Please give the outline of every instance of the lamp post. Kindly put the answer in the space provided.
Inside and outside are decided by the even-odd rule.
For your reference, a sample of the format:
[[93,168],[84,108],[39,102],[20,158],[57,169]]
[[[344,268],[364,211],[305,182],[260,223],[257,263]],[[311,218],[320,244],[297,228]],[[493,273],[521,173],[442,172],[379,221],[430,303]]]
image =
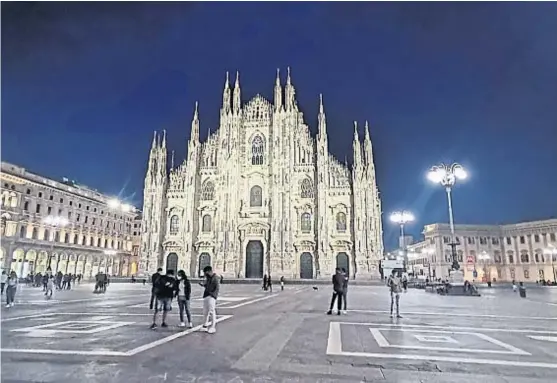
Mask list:
[[456,245],[452,203],[452,188],[455,184],[457,180],[463,180],[467,178],[467,174],[463,167],[460,164],[454,163],[451,165],[447,165],[443,164],[432,167],[427,176],[429,180],[435,183],[440,184],[445,188],[447,195],[449,215],[449,220],[451,235],[451,244],[450,242],[452,257],[452,270],[459,270],[460,267],[457,260],[456,251]]
[[486,279],[486,283],[490,281],[490,276],[488,276],[487,269],[487,263],[491,260],[491,256],[485,251],[483,251],[479,254],[478,258],[481,262],[483,269],[483,274]]
[[548,248],[544,249],[544,253],[545,255],[549,255],[551,258],[552,270],[553,272],[554,282],[557,283],[557,276],[555,268],[555,263],[553,257],[557,256],[557,247],[554,246],[550,244]]
[[[69,224],[69,220],[67,218],[59,216],[53,216],[51,215],[44,218],[43,222],[44,224],[50,226],[55,229],[60,227],[64,227],[68,225]],[[51,269],[51,265],[52,255],[54,248],[54,240],[51,245],[51,251],[49,255],[48,254],[47,270]],[[49,238],[46,240],[50,240]]]
[[404,257],[405,267],[408,262],[407,246],[404,240],[404,228],[405,224],[412,222],[416,219],[413,214],[409,212],[402,210],[404,211],[396,211],[391,214],[390,220],[400,226],[400,245],[402,252],[402,256]]

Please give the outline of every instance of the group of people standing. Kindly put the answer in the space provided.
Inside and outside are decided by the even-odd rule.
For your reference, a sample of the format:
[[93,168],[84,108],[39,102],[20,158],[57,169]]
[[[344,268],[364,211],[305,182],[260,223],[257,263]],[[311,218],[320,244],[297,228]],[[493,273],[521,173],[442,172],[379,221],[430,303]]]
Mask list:
[[[172,310],[172,302],[175,297],[178,303],[180,320],[180,327],[184,327],[193,328],[190,305],[191,297],[191,283],[183,270],[179,270],[176,278],[174,274],[174,270],[167,270],[166,274],[162,274],[162,268],[160,268],[151,277],[152,287],[150,303],[150,309],[154,310],[153,321],[150,328],[154,330],[158,327],[157,322],[158,313],[162,310],[162,317],[161,328],[169,327],[166,323],[168,312]],[[217,320],[216,311],[216,302],[219,294],[221,278],[213,271],[211,266],[206,266],[203,270],[205,281],[199,284],[204,287],[203,298],[203,321],[202,330],[212,334],[216,332],[216,324]]]

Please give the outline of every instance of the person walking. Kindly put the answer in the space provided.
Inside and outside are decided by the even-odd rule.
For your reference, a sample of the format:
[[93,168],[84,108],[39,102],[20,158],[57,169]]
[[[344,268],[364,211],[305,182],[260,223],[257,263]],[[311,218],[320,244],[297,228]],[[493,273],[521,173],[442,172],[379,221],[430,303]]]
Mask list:
[[391,275],[388,280],[387,284],[390,290],[391,298],[391,302],[390,317],[393,318],[393,307],[396,302],[396,317],[401,318],[399,311],[399,307],[400,295],[402,291],[402,284],[401,277],[397,274],[396,270],[393,270]]
[[263,285],[262,287],[265,292],[267,290],[268,278],[266,273],[263,277]]
[[[185,327],[192,328],[193,326],[191,318],[190,306],[191,288],[191,284],[186,275],[184,270],[180,270],[177,275],[178,277],[178,282],[177,295],[179,308],[180,322],[181,320],[180,327]],[[184,310],[187,317],[187,325],[184,319]]]
[[17,290],[18,283],[18,279],[17,275],[15,271],[11,271],[6,283],[7,285],[6,290],[6,294],[7,302],[6,307],[13,307],[15,303],[15,297]]
[[344,275],[343,290],[342,302],[343,304],[343,314],[347,314],[347,293],[349,278],[349,276],[345,269],[346,268],[342,268],[342,274]]
[[4,292],[5,286],[8,279],[8,276],[5,270],[3,270],[1,275],[0,278],[0,283],[1,293],[3,296]]
[[156,279],[155,288],[156,301],[155,310],[153,317],[153,322],[150,328],[154,330],[157,326],[156,322],[159,310],[163,310],[161,327],[164,328],[168,327],[166,320],[167,314],[171,309],[172,298],[177,294],[177,282],[174,276],[174,270],[168,269],[166,275],[161,275]]
[[[206,266],[203,270],[206,279],[204,284],[200,284],[204,287],[203,300],[203,318],[204,322],[203,326],[203,330],[211,334],[216,333],[216,322],[217,318],[216,313],[216,303],[220,288],[219,278],[213,271],[211,266]],[[209,317],[213,318],[209,323]]]
[[156,273],[152,274],[151,279],[152,287],[151,291],[150,306],[149,304],[150,310],[153,310],[153,305],[156,299],[156,282],[158,278],[162,275],[162,268],[158,268]]
[[55,277],[51,276],[48,278],[47,285],[45,295],[47,300],[49,300],[52,298],[54,287],[54,278]]
[[267,281],[267,287],[272,294],[272,278],[270,273],[269,273]]
[[344,276],[340,268],[336,268],[335,273],[332,277],[333,292],[330,304],[330,308],[327,312],[327,315],[332,315],[332,311],[335,301],[337,301],[337,315],[341,315],[343,291],[344,280]]

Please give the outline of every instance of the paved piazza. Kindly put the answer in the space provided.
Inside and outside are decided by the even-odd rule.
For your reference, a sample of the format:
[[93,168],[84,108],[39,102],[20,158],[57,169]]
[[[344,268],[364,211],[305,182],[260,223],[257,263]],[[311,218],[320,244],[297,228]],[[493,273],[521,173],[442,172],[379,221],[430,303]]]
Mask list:
[[152,314],[148,311],[149,286],[113,284],[105,295],[92,295],[92,285],[81,285],[71,291],[58,292],[52,300],[46,302],[39,289],[25,288],[19,292],[16,306],[9,309],[2,307],[2,383],[44,382],[68,383],[81,382],[192,382],[449,382],[454,383],[480,381],[492,383],[555,381],[557,374],[557,289],[529,289],[527,299],[522,299],[508,289],[490,289],[479,298],[463,297],[444,297],[413,290],[401,296],[402,319],[394,320],[388,317],[389,296],[386,287],[351,286],[349,293],[349,310],[347,315],[324,315],[331,295],[329,286],[320,286],[317,292],[310,286],[287,286],[284,292],[265,293],[256,285],[223,285],[217,309],[220,322],[214,335],[198,332],[201,321],[201,288],[196,286],[192,303],[195,327],[191,330],[178,328],[177,306],[169,315],[169,329],[148,330]]

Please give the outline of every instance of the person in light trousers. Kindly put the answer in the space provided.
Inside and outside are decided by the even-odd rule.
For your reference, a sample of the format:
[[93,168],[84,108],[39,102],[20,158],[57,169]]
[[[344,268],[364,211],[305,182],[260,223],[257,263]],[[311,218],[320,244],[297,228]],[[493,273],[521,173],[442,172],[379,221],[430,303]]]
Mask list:
[[15,271],[11,271],[6,283],[6,295],[7,303],[6,307],[13,307],[15,303],[14,303],[18,285],[18,279],[17,275]]
[[203,330],[211,334],[216,333],[216,322],[217,318],[216,313],[216,303],[220,287],[220,279],[214,272],[211,266],[206,266],[203,270],[206,279],[204,284],[200,284],[204,287],[203,300],[203,320],[204,318]]
[[[181,320],[180,327],[185,327],[192,328],[193,326],[191,318],[190,306],[191,288],[191,284],[186,275],[184,270],[178,270],[178,284],[177,295],[179,308],[180,322]],[[184,321],[184,310],[187,318],[187,322]]]

